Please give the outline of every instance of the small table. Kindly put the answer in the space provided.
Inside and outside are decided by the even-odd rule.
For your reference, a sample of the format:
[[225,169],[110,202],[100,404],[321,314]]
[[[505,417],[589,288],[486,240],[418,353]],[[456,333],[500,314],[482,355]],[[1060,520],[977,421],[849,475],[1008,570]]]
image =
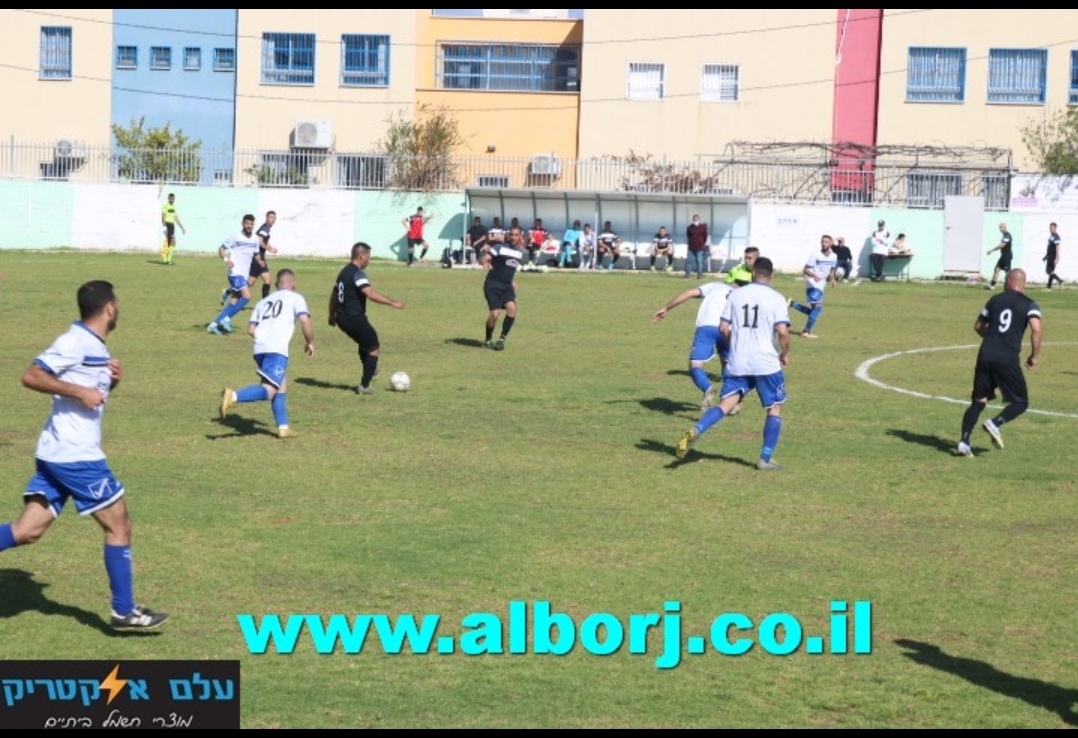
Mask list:
[[892,270],[891,276],[895,276],[901,279],[909,280],[909,269],[913,254],[889,254],[886,259],[883,269],[884,277],[888,276],[888,269],[891,264],[897,265]]

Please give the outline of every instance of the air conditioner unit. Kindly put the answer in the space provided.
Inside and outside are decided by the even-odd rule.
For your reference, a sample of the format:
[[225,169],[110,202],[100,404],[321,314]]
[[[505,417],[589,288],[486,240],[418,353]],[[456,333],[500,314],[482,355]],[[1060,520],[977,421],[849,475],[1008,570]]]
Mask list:
[[86,147],[84,142],[67,139],[62,139],[57,141],[54,151],[54,158],[60,160],[84,160],[86,157]]
[[301,120],[296,123],[293,142],[293,148],[304,149],[330,149],[333,143],[332,128],[330,121],[326,120]]
[[531,161],[531,173],[534,175],[557,175],[559,172],[559,164],[557,158],[553,153],[548,155],[534,155]]

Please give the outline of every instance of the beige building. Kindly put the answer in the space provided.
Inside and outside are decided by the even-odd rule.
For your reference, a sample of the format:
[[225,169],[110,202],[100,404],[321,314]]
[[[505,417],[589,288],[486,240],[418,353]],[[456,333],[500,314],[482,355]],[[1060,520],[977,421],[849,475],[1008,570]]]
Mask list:
[[293,10],[262,9],[239,12],[237,51],[236,150],[288,151],[293,148],[304,150],[369,153],[383,133],[391,116],[413,108],[416,78],[415,63],[415,10],[409,9]]
[[9,9],[0,11],[0,22],[4,30],[4,42],[0,51],[0,89],[4,94],[5,112],[0,118],[0,141],[16,141],[16,146],[0,146],[0,176],[52,176],[83,165],[83,159],[78,158],[82,146],[100,144],[108,140],[110,121],[110,87],[112,72],[111,9]]
[[999,10],[942,10],[913,13],[902,10],[886,10],[881,57],[878,140],[881,145],[906,144],[1001,147],[1013,150],[1015,167],[1028,171],[1036,166],[1023,145],[1021,129],[1031,121],[1043,121],[1048,115],[1078,101],[1078,10],[1007,9]]
[[579,143],[580,157],[622,156],[632,152],[680,160],[722,152],[731,140],[831,141],[835,67],[835,9],[784,10],[588,9],[585,17]]

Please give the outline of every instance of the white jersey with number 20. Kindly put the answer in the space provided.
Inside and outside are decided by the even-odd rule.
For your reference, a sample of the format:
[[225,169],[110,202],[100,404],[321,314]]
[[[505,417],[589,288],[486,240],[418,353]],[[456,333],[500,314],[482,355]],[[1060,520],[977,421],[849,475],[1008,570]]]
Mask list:
[[254,355],[269,353],[279,354],[285,356],[289,356],[289,345],[293,336],[296,320],[302,315],[310,315],[305,297],[292,290],[285,289],[276,291],[260,301],[255,307],[249,323],[256,325],[253,351]]

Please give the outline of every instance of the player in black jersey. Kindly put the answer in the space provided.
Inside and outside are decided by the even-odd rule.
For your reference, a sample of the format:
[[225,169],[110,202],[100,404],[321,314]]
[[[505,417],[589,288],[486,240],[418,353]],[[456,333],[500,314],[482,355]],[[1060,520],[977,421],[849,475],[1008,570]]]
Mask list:
[[[524,256],[524,240],[522,228],[513,225],[509,230],[505,243],[492,242],[484,246],[482,262],[487,270],[484,286],[484,294],[489,311],[486,323],[486,335],[485,346],[499,351],[504,349],[505,343],[516,317],[516,271],[521,267]],[[499,339],[494,343],[493,334],[502,308],[506,312]]]
[[367,300],[401,309],[405,307],[404,303],[387,297],[373,289],[365,272],[370,260],[371,247],[362,241],[353,245],[351,252],[351,262],[342,269],[337,278],[329,301],[328,318],[329,325],[337,327],[357,343],[362,369],[361,380],[356,393],[363,395],[375,394],[369,383],[377,373],[380,348],[378,335],[366,316]]
[[1057,281],[1061,287],[1065,282],[1056,274],[1056,270],[1061,254],[1061,238],[1057,231],[1057,224],[1053,222],[1050,225],[1050,235],[1048,241],[1046,256],[1042,259],[1046,264],[1046,270],[1048,277],[1047,288],[1052,289],[1053,281]]
[[999,427],[1014,420],[1028,409],[1029,401],[1027,386],[1020,360],[1024,335],[1028,326],[1031,334],[1031,351],[1025,363],[1026,368],[1033,369],[1039,359],[1043,336],[1041,310],[1038,304],[1024,293],[1026,276],[1022,268],[1007,271],[1004,292],[989,299],[975,322],[974,329],[983,338],[975,366],[972,400],[963,417],[961,438],[956,451],[963,456],[971,456],[970,435],[989,400],[994,400],[997,388],[1007,404],[995,418],[985,421],[982,426],[997,448],[1004,448]]

